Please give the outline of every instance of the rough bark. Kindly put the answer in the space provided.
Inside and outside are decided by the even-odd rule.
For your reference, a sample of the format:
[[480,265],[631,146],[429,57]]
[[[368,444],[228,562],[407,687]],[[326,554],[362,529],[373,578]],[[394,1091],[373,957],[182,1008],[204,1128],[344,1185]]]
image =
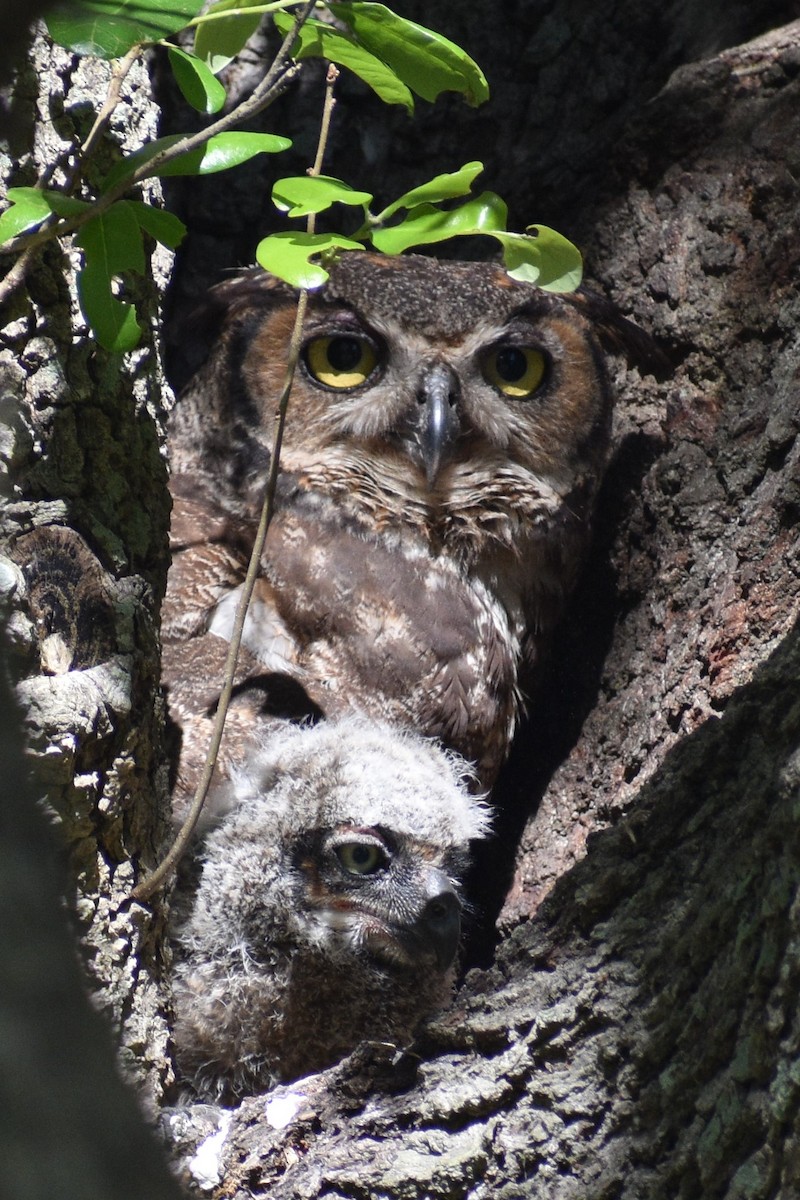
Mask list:
[[[450,104],[422,111],[421,125],[397,117],[387,140],[384,119],[354,85],[344,85],[330,169],[360,185],[378,177],[388,196],[467,157],[486,157],[488,185],[508,195],[516,225],[543,220],[580,240],[596,283],[665,344],[675,366],[669,380],[643,379],[619,365],[615,452],[602,497],[591,561],[565,616],[501,787],[498,838],[480,866],[474,892],[491,917],[502,909],[497,951],[489,929],[473,941],[471,970],[453,1006],[409,1053],[369,1044],[334,1071],[246,1102],[233,1114],[192,1104],[163,1114],[163,1133],[190,1189],[219,1185],[226,1197],[511,1197],[788,1199],[800,1190],[798,1041],[800,736],[798,604],[800,493],[797,174],[800,125],[800,22],[741,47],[735,44],[794,15],[786,3],[707,6],[565,2],[502,6],[502,23],[483,7],[443,4],[435,22],[421,5],[403,10],[463,43],[486,68],[496,93],[490,109],[469,116]],[[123,905],[137,862],[158,840],[159,759],[152,631],[163,574],[164,489],[142,363],[130,379],[67,337],[68,294],[42,269],[10,337],[15,469],[24,495],[10,511],[13,533],[61,521],[89,542],[110,599],[112,651],[93,666],[52,673],[64,660],[61,642],[34,637],[19,573],[12,630],[17,668],[34,726],[34,758],[73,848],[102,997],[156,1099],[168,1077],[163,1010],[153,956],[158,921]],[[248,260],[264,215],[247,206],[253,183],[227,182],[215,192],[217,211],[237,213],[213,260],[214,220],[201,213],[176,286],[176,306],[217,269]],[[141,444],[139,480],[118,469],[110,492],[108,440],[92,441],[109,420],[122,457]],[[310,82],[268,124],[284,133],[316,103]],[[76,686],[87,696],[85,719],[37,704],[41,693],[75,704]],[[60,376],[41,344],[44,322],[65,366]],[[153,505],[140,516],[145,477],[154,480]],[[470,151],[452,158],[453,128]],[[81,432],[78,400],[93,407]]]
[[[141,348],[121,362],[91,340],[77,306],[74,274],[76,256],[56,245],[45,250],[22,289],[7,303],[0,343],[2,458],[6,469],[2,497],[2,582],[9,667],[24,709],[29,758],[36,787],[55,816],[69,859],[71,890],[88,972],[99,1004],[113,1022],[126,1066],[153,1103],[171,1078],[159,946],[160,917],[128,902],[142,863],[155,862],[166,830],[167,776],[162,747],[157,618],[167,565],[168,494],[158,432],[164,388],[153,331],[158,295],[156,282],[142,283],[139,297],[150,329]],[[6,185],[30,185],[49,167],[57,184],[69,167],[74,142],[84,139],[109,85],[110,67],[94,59],[78,60],[38,39],[14,83],[10,105],[15,117],[1,171]],[[92,169],[100,174],[109,167],[117,142],[133,148],[156,132],[157,113],[141,66],[126,80],[123,105]],[[164,287],[168,262],[153,255],[153,280]]]
[[581,615],[606,607],[596,628],[609,644],[579,744],[551,780],[538,812],[525,830],[517,876],[504,913],[509,921],[528,911],[566,865],[580,855],[587,832],[627,809],[676,743],[725,712],[728,703],[791,630],[798,611],[798,310],[794,279],[799,250],[794,171],[799,62],[796,24],[743,48],[679,70],[629,131],[611,170],[627,172],[627,185],[597,208],[590,257],[594,269],[625,309],[648,323],[681,360],[655,408],[654,388],[621,388],[617,454],[606,486],[611,503],[598,541],[608,544],[611,576],[604,590],[599,562],[593,563],[573,607],[576,617],[563,636],[567,662],[583,656]]
[[0,675],[0,766],[4,786],[0,817],[0,1013],[0,1142],[4,1194],[19,1200],[125,1200],[176,1200],[180,1195],[130,1089],[124,1087],[115,1068],[115,1047],[107,1023],[90,1007],[62,897],[69,886],[53,832],[40,808],[21,749],[20,716],[4,678]]

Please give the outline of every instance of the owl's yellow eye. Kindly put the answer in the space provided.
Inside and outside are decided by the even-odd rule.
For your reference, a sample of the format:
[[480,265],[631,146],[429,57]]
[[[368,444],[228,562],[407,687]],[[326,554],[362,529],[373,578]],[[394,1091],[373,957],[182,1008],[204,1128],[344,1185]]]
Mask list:
[[492,350],[484,362],[484,373],[487,380],[505,395],[514,398],[525,398],[533,394],[540,386],[544,378],[547,364],[544,353],[534,348],[511,345],[505,345]]
[[311,375],[325,386],[338,389],[347,389],[362,386],[374,369],[378,360],[376,353],[369,341],[350,335],[335,335],[315,338],[308,343],[305,349],[305,361]]
[[346,842],[337,846],[335,852],[343,868],[349,873],[365,875],[374,873],[386,865],[386,855],[382,848],[375,843],[367,842]]

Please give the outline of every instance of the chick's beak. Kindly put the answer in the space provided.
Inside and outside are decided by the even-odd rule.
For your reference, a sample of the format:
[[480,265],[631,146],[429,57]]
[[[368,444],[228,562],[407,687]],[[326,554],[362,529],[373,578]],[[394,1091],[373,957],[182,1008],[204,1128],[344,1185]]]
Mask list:
[[446,971],[453,963],[459,946],[461,927],[461,902],[448,876],[438,868],[430,868],[425,874],[423,903],[417,918],[408,930],[409,948],[419,957],[433,956],[439,971]]

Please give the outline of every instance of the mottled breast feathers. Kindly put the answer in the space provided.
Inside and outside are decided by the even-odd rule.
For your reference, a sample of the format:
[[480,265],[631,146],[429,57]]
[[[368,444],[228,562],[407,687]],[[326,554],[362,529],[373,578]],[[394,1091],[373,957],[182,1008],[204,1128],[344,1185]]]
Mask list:
[[[491,785],[507,753],[521,703],[521,666],[558,615],[579,566],[594,500],[608,453],[611,406],[591,305],[581,295],[560,297],[512,280],[496,265],[350,253],[333,268],[328,285],[311,295],[283,442],[277,504],[246,629],[236,700],[242,733],[264,713],[284,712],[277,694],[291,681],[296,712],[335,718],[354,712],[433,736],[474,762],[482,785]],[[164,663],[173,716],[184,728],[180,788],[191,786],[199,751],[192,744],[214,713],[214,672],[225,649],[261,503],[295,310],[292,290],[261,271],[248,271],[215,288],[192,333],[211,350],[175,407],[169,434],[173,499],[173,565],[164,612]],[[196,673],[199,702],[192,700],[191,676]]]

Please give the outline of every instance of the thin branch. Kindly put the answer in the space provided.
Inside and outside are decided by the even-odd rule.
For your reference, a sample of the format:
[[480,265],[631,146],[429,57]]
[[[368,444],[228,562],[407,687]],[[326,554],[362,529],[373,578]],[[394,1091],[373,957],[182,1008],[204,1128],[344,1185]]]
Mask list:
[[[306,4],[296,15],[293,27],[285,37],[266,75],[256,88],[249,99],[243,102],[234,112],[223,117],[205,129],[187,137],[167,148],[136,170],[128,180],[127,187],[150,176],[166,163],[203,145],[209,138],[227,130],[261,111],[275,100],[285,89],[286,83],[284,77],[288,71],[293,79],[299,69],[295,66],[289,66],[290,52],[300,28],[310,16],[316,4],[316,0],[307,0]],[[281,87],[277,93],[275,87]]]
[[[307,172],[309,176],[317,176],[321,174],[324,156],[329,136],[331,122],[336,102],[334,94],[334,87],[340,73],[338,69],[333,63],[329,63],[326,75],[326,87],[317,152],[313,166]],[[310,234],[314,232],[316,214],[311,213],[308,218],[306,231]]]
[[84,171],[86,162],[100,140],[112,114],[119,103],[122,86],[133,65],[142,53],[142,46],[132,46],[124,58],[115,62],[103,107],[97,115],[84,143],[80,148],[76,169],[67,190],[73,193]]
[[6,275],[0,282],[0,304],[4,303],[24,281],[28,270],[31,266],[35,253],[35,247],[28,247],[19,257]]
[[144,902],[168,879],[188,846],[203,807],[215,768],[235,679],[237,660],[249,602],[259,574],[261,555],[273,512],[279,460],[289,396],[299,355],[303,323],[307,302],[307,292],[301,292],[291,339],[285,380],[279,404],[278,422],[273,443],[269,474],[256,537],[238,604],[226,661],[223,686],[217,708],[212,735],[202,774],[186,818],[169,852],[152,874],[133,889],[132,898]]
[[[187,849],[203,807],[215,769],[234,683],[238,656],[249,604],[261,567],[261,558],[272,517],[280,467],[280,458],[289,400],[301,346],[303,324],[308,302],[308,290],[300,290],[288,356],[286,373],[278,407],[278,415],[272,449],[269,472],[256,536],[238,603],[225,666],[223,685],[218,704],[209,748],[202,773],[188,813],[169,852],[152,874],[133,889],[132,898],[141,902],[149,899],[169,877]],[[329,134],[331,118],[335,104],[333,88],[339,72],[331,63],[326,78],[326,90],[316,157],[308,175],[320,175]],[[314,232],[314,214],[307,219],[307,232]]]
[[210,11],[202,14],[188,21],[186,28],[197,28],[217,20],[225,20],[234,17],[246,17],[269,14],[292,7],[298,0],[274,0],[274,2],[261,5],[254,5],[243,8],[233,8],[216,12]]
[[[112,114],[120,101],[121,95],[121,86],[141,52],[142,46],[137,44],[130,49],[126,55],[115,63],[105,100],[86,139],[80,149],[79,167],[90,156],[103,133]],[[71,188],[77,182],[77,178],[71,182]]]

